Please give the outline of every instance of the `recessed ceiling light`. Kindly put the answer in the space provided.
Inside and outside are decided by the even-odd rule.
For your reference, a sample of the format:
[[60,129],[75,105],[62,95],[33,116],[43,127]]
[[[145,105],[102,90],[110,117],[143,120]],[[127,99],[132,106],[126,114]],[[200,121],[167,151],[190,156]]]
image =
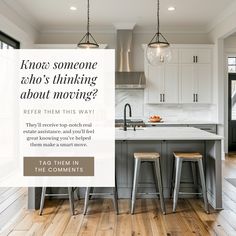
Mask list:
[[169,8],[168,6],[168,11],[175,11],[175,7],[174,6],[170,6]]
[[74,11],[78,9],[74,6],[72,6],[71,5],[70,10]]

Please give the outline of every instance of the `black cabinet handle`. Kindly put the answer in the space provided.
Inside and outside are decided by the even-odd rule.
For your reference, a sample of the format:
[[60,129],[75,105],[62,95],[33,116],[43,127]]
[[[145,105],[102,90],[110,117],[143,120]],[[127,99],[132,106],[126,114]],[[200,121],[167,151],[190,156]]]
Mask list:
[[198,56],[193,56],[193,63],[198,63]]
[[162,94],[160,94],[160,102],[162,102]]
[[195,102],[195,94],[193,94],[193,102]]
[[196,94],[196,102],[198,102],[198,94]]
[[165,94],[163,94],[163,102],[165,102]]

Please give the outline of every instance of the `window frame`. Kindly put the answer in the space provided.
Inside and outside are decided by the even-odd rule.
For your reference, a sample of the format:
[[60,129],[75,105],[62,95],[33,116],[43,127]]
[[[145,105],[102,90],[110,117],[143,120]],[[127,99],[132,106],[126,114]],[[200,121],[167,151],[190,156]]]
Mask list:
[[13,47],[15,49],[19,49],[20,47],[20,42],[16,40],[8,35],[1,31],[0,32],[0,49],[2,49],[2,42],[8,45],[9,46]]
[[[236,56],[228,56],[227,59],[227,63],[228,73],[236,73],[236,60]],[[235,60],[235,63],[233,64],[229,64],[229,59],[232,58]],[[230,71],[229,68],[230,67],[234,67],[234,71]]]

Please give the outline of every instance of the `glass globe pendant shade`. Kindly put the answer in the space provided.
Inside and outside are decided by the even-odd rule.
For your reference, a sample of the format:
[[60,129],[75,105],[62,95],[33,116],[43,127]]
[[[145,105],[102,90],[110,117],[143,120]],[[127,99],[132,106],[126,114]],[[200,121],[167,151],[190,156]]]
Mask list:
[[148,63],[154,66],[160,65],[161,64],[170,62],[171,58],[171,49],[169,45],[167,46],[166,44],[165,46],[161,44],[157,44],[154,46],[153,44],[152,46],[148,45],[146,49],[146,56]]
[[168,62],[171,60],[171,52],[170,45],[166,38],[164,37],[160,31],[160,0],[157,0],[157,29],[156,33],[151,40],[147,46],[146,51],[146,56],[148,63],[154,66]]

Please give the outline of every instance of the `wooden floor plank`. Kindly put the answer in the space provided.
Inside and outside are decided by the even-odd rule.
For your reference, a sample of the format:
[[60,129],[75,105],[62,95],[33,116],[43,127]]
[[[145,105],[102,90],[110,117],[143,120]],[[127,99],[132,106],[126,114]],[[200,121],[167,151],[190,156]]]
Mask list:
[[15,192],[23,188],[5,188],[5,190],[0,193],[0,203],[5,200]]
[[83,218],[83,201],[77,201],[75,205],[75,216],[71,217],[63,233],[63,236],[77,236],[80,230],[82,224]]
[[[183,221],[184,221],[188,228],[193,234],[200,235],[209,236],[210,234],[207,228],[203,223],[204,222],[200,221],[197,215],[192,209],[191,205],[185,200],[180,202],[179,207],[183,210],[180,212],[180,216]],[[208,213],[203,212],[206,214]],[[204,209],[203,207],[202,209]]]
[[34,224],[37,223],[41,223],[41,224],[37,226],[37,231],[35,231],[33,235],[35,236],[39,236],[44,235],[47,230],[60,209],[63,202],[63,200],[55,199],[51,200],[48,200],[46,201],[44,209],[43,214],[44,215],[40,216],[37,210],[36,213],[31,213],[33,222],[32,226],[30,230],[32,231],[32,227],[34,230],[35,228]]
[[[11,194],[9,195],[11,196],[9,196],[0,203],[0,214],[6,209],[21,196],[24,194],[26,194],[26,189],[24,188],[17,188],[17,190]],[[14,189],[13,187],[12,189]]]
[[[120,214],[117,216],[114,211],[113,205],[111,199],[96,199],[90,200],[87,215],[83,217],[83,200],[76,201],[75,205],[77,213],[74,217],[70,215],[68,200],[47,200],[45,204],[43,215],[39,216],[37,211],[33,212],[26,209],[27,195],[23,188],[16,189],[6,188],[0,189],[0,206],[2,206],[0,216],[0,228],[1,236],[22,236],[20,235],[33,236],[59,235],[68,236],[163,236],[190,236],[194,235],[205,236],[211,235],[222,236],[236,235],[236,188],[223,178],[223,204],[224,210],[220,211],[216,211],[211,208],[209,214],[205,213],[202,199],[179,199],[176,213],[172,213],[172,199],[166,200],[167,215],[163,215],[160,209],[160,203],[158,199],[137,199],[135,213],[134,215],[130,215],[130,199],[119,199],[119,208]],[[236,177],[236,156],[228,158],[223,162],[223,173],[224,177]],[[8,223],[8,228],[1,231],[2,226]]]
[[[230,210],[224,210],[220,212],[220,214],[225,220],[229,222],[229,224],[233,229],[236,233],[236,214]],[[230,221],[227,220],[230,219]]]
[[211,208],[210,212],[212,213],[208,214],[207,214],[204,212],[203,203],[201,200],[191,199],[187,201],[189,201],[191,206],[198,216],[201,221],[207,228],[208,232],[212,235],[218,235],[223,236],[227,235],[227,233],[224,229],[222,225],[217,221],[217,214],[219,213],[214,212]]
[[131,216],[132,228],[132,235],[136,236],[137,235],[148,235],[152,236],[153,234],[151,228],[150,222],[148,220],[148,211],[145,199],[137,199],[136,202],[135,206],[135,210],[134,215]]
[[1,193],[5,192],[7,190],[11,188],[9,187],[0,187],[0,196],[1,194]]
[[152,234],[155,235],[166,236],[167,234],[167,232],[164,226],[163,217],[162,213],[160,210],[160,206],[159,201],[158,201],[154,199],[147,199],[148,218],[148,219],[150,222],[151,227],[152,231]]
[[163,216],[163,221],[168,235],[187,235],[189,236],[194,235],[187,225],[186,221],[183,221],[182,217],[181,216],[181,212],[184,211],[185,208],[183,208],[183,202],[182,204],[180,203],[186,200],[181,199],[180,198],[177,206],[176,213],[172,213],[172,210],[173,204],[171,200],[167,201],[166,200],[166,204],[167,214]]
[[119,201],[119,214],[117,218],[117,222],[115,230],[115,234],[114,235],[118,236],[122,236],[131,235],[132,230],[131,221],[130,212],[129,208],[130,202],[126,200],[122,199],[120,200]]
[[25,236],[27,233],[27,231],[13,231],[9,234],[7,235],[9,236]]
[[71,215],[70,211],[69,206],[68,200],[65,200],[61,206],[59,208],[56,213],[51,222],[48,226],[46,230],[43,234],[45,236],[58,236],[62,235],[70,219]]
[[10,201],[9,204],[9,206],[2,211],[0,215],[0,232],[4,229],[7,224],[8,226],[9,221],[12,219],[23,209],[26,211],[27,193],[23,191],[22,193],[21,191],[21,195],[18,195],[14,202]]
[[104,200],[102,199],[92,199],[94,200],[90,200],[89,203],[87,213],[84,217],[83,220],[78,236],[95,236],[97,231],[97,227],[100,219],[102,210],[101,206],[102,206]]
[[102,207],[102,211],[99,223],[98,224],[97,230],[96,232],[96,236],[110,236],[114,235],[114,232],[117,219],[117,215],[115,214],[114,209],[113,203],[111,199],[104,199],[104,201]]

